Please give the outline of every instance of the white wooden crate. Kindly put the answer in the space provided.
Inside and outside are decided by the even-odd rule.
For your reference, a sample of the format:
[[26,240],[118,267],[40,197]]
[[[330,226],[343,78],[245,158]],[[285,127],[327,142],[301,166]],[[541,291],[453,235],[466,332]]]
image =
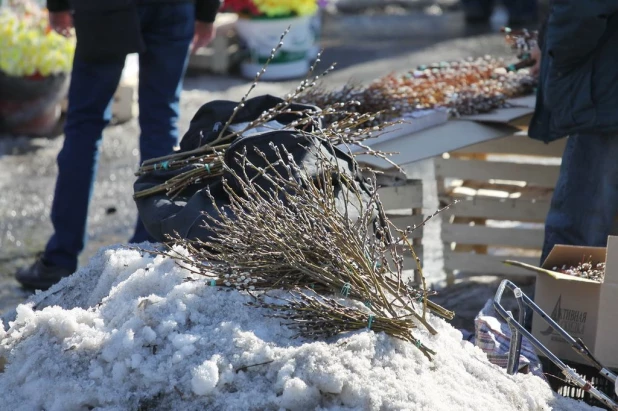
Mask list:
[[475,145],[435,159],[435,169],[441,206],[451,204],[456,200],[461,201],[441,214],[442,222],[442,240],[444,244],[444,263],[448,283],[454,282],[455,274],[460,272],[472,275],[484,275],[529,276],[530,272],[502,264],[505,259],[513,259],[538,265],[544,236],[544,223],[549,207],[553,190],[559,174],[560,161],[566,140],[545,144],[533,140],[522,133],[512,136]]
[[[402,230],[408,227],[420,226],[424,218],[422,211],[423,203],[423,190],[422,181],[409,179],[401,182],[394,186],[381,187],[378,191],[379,197],[388,218],[397,228]],[[422,266],[423,258],[423,248],[422,244],[423,228],[419,227],[418,229],[414,230],[410,236],[414,251],[419,258]],[[404,251],[404,271],[414,278],[415,282],[419,281],[419,274],[416,268],[416,262],[409,251]]]

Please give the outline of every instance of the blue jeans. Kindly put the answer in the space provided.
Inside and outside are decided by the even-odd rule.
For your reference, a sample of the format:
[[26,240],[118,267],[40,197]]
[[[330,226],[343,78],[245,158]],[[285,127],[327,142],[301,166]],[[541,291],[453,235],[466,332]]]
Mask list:
[[575,135],[568,138],[562,161],[559,177],[551,203],[550,210],[546,219],[544,243],[541,260],[542,264],[554,245],[559,244],[605,247],[618,209],[618,136]]
[[[118,86],[124,66],[124,60],[102,64],[80,61],[77,57],[74,61],[70,86],[64,144],[57,158],[58,174],[51,214],[54,232],[46,247],[43,259],[48,264],[73,270],[77,269],[78,257],[85,245],[88,210],[98,166],[99,153],[103,130],[111,119],[111,105],[113,96]],[[169,154],[178,141],[177,121],[179,116],[179,99],[188,60],[189,48],[194,32],[194,4],[188,3],[160,3],[140,4],[139,9],[141,29],[146,48],[139,56],[139,112],[141,161]],[[139,218],[131,242],[146,242],[150,238]]]

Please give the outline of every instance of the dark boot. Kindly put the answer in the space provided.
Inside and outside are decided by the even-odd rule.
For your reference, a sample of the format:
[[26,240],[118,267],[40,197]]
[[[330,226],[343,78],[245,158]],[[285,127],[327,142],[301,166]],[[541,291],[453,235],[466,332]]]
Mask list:
[[33,289],[46,290],[61,280],[62,278],[70,276],[73,272],[65,268],[49,265],[44,262],[42,258],[38,258],[30,267],[21,269],[17,272],[16,277],[17,281],[21,283],[24,288]]

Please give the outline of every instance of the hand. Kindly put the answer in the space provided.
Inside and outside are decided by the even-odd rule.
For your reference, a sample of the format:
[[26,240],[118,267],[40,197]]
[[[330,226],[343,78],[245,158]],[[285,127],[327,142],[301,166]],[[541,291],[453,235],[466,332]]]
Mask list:
[[73,27],[73,23],[71,13],[68,11],[61,12],[49,12],[49,23],[52,29],[63,36],[68,37],[71,35],[71,30]]
[[540,70],[541,58],[542,54],[540,48],[536,44],[532,49],[530,53],[531,59],[535,61],[534,65],[530,68],[530,74],[535,77],[538,77]]
[[195,54],[199,48],[207,46],[215,37],[216,31],[215,27],[213,23],[207,23],[199,21],[196,21],[195,25],[194,36],[191,48],[191,53]]

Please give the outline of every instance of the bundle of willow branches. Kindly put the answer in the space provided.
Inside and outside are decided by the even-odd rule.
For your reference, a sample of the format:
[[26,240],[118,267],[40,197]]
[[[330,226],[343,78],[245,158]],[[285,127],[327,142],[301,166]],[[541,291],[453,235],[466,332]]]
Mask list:
[[[408,236],[414,227],[402,230],[395,228],[383,214],[375,183],[370,179],[364,195],[359,182],[340,172],[340,165],[321,156],[319,150],[314,153],[319,159],[310,175],[282,148],[270,145],[278,160],[267,167],[257,167],[247,161],[246,154],[237,158],[242,175],[223,163],[226,172],[233,176],[234,182],[224,181],[224,188],[232,202],[215,215],[205,215],[206,223],[215,235],[207,241],[170,237],[167,251],[162,252],[193,272],[208,277],[212,286],[228,287],[253,293],[276,289],[288,290],[293,296],[282,304],[267,303],[257,296],[254,305],[276,311],[272,315],[291,320],[288,324],[297,330],[300,336],[311,338],[327,337],[343,332],[369,328],[414,343],[429,358],[433,352],[412,335],[412,330],[420,326],[435,333],[426,316],[428,311],[450,320],[454,314],[429,300],[430,293],[423,282],[422,287],[416,288],[404,279],[403,252],[408,252],[416,259],[419,272],[421,267]],[[255,174],[269,182],[269,190],[258,184],[248,174]],[[181,245],[189,252],[185,255],[174,252],[174,245]],[[361,303],[359,307],[347,305],[345,301]],[[259,156],[266,161],[267,154],[258,151]]]
[[283,33],[279,43],[272,51],[270,57],[261,71],[257,73],[255,80],[215,139],[193,150],[175,153],[165,156],[145,161],[137,171],[136,177],[159,170],[177,170],[190,166],[188,170],[173,177],[161,185],[134,193],[136,199],[163,192],[173,198],[190,186],[211,177],[220,176],[223,172],[223,155],[236,138],[249,131],[265,125],[282,114],[295,114],[299,119],[283,126],[282,130],[305,130],[311,127],[319,126],[324,118],[336,117],[338,121],[330,121],[320,130],[320,136],[327,139],[334,145],[358,145],[364,150],[354,155],[372,154],[390,162],[387,154],[372,150],[369,146],[362,144],[365,140],[379,136],[381,131],[390,126],[401,123],[401,121],[375,121],[384,114],[381,110],[360,112],[356,109],[360,103],[353,99],[332,101],[327,104],[317,105],[321,110],[309,109],[293,112],[289,108],[293,103],[304,102],[298,97],[317,85],[319,79],[330,72],[335,66],[330,67],[320,75],[313,75],[320,60],[320,53],[311,68],[306,78],[276,106],[264,112],[255,120],[238,128],[232,126],[237,113],[242,108],[264,73],[269,63],[283,44],[283,40],[289,29]]
[[[413,343],[429,358],[435,353],[414,336],[413,331],[421,326],[436,334],[427,317],[428,312],[450,320],[455,314],[434,303],[423,279],[420,285],[407,281],[404,275],[404,252],[414,257],[419,275],[423,278],[420,262],[408,237],[416,227],[398,229],[391,224],[383,211],[374,176],[365,181],[357,178],[360,167],[350,152],[351,169],[347,173],[334,147],[361,146],[364,153],[387,159],[387,155],[373,150],[363,142],[392,123],[374,124],[381,111],[358,111],[358,100],[335,101],[320,105],[322,110],[297,113],[298,120],[286,126],[310,140],[320,142],[307,148],[317,161],[308,165],[299,165],[285,147],[272,144],[267,148],[273,153],[260,152],[257,148],[246,148],[228,165],[221,156],[236,137],[275,118],[282,113],[288,113],[293,101],[316,84],[317,77],[306,80],[278,106],[264,113],[242,130],[229,131],[233,115],[213,142],[190,152],[179,153],[144,163],[138,174],[151,172],[160,168],[171,170],[190,166],[190,170],[147,192],[137,193],[136,197],[163,191],[174,195],[203,178],[203,169],[208,168],[208,176],[219,173],[228,202],[223,206],[208,192],[216,212],[204,215],[205,223],[214,236],[206,239],[188,239],[177,235],[168,237],[168,241],[156,253],[171,257],[181,266],[204,277],[211,286],[237,290],[254,296],[250,305],[263,310],[265,315],[285,319],[285,324],[298,332],[298,336],[311,339],[332,337],[340,333],[368,329]],[[254,150],[263,165],[257,166],[248,161],[247,150]],[[338,119],[321,127],[321,120],[328,115]],[[255,82],[236,108],[242,107]],[[276,302],[268,301],[276,289]],[[179,245],[186,251],[177,252]]]

